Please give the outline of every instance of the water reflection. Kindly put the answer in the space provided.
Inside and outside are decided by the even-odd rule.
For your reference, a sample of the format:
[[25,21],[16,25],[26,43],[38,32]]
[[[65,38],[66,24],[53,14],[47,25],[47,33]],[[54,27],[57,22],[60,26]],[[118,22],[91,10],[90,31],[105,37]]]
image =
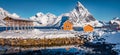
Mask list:
[[81,46],[77,45],[79,46],[65,46],[51,47],[41,48],[43,47],[38,47],[26,48],[14,47],[6,46],[0,47],[1,48],[0,53],[6,55],[11,55],[9,54],[14,55],[118,55],[118,52],[114,49],[113,48],[117,45],[115,44],[108,43],[102,42],[98,42],[96,43],[85,43],[85,44]]

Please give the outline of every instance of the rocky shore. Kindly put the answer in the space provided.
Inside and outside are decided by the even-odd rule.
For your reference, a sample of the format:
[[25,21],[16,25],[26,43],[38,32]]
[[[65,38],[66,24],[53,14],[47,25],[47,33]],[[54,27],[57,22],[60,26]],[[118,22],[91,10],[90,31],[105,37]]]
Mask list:
[[56,46],[69,45],[73,45],[77,44],[81,45],[84,44],[85,41],[84,40],[79,38],[80,37],[71,37],[69,38],[59,38],[45,39],[47,38],[42,39],[36,38],[37,39],[31,38],[33,39],[27,38],[29,39],[14,38],[6,38],[8,39],[4,38],[0,38],[0,45],[5,46],[3,45],[14,46],[18,47],[16,46],[21,47],[43,47]]

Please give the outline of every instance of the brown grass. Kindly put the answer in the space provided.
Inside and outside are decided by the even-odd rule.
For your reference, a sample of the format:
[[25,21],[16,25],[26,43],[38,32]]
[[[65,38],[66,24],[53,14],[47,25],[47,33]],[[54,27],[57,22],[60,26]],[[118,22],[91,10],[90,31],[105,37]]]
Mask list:
[[46,39],[25,39],[15,38],[11,39],[11,38],[6,39],[0,38],[0,45],[7,45],[14,46],[27,47],[37,46],[41,47],[48,46],[55,46],[68,45],[73,45],[78,44],[82,45],[84,42],[85,41],[77,37],[73,37],[71,38],[60,38]]

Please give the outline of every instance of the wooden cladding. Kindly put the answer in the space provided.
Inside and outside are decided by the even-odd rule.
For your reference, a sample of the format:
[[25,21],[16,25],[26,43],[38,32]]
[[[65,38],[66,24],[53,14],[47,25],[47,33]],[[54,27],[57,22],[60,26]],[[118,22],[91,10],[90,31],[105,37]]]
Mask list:
[[66,20],[68,21],[64,22],[63,26],[63,30],[73,30],[73,25],[70,21]]
[[3,19],[6,23],[6,26],[33,26],[33,21],[20,19],[15,19],[8,17],[7,17]]
[[94,29],[91,25],[87,25],[83,27],[84,32],[93,32],[94,30]]

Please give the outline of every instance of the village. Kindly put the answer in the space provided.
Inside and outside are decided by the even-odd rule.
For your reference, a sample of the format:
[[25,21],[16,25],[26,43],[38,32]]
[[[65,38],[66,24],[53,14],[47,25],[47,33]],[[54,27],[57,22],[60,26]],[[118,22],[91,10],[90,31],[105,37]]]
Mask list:
[[[33,22],[36,22],[32,20],[22,19],[20,18],[5,17],[3,20],[5,21],[6,27],[3,29],[4,31],[3,31],[0,33],[0,38],[2,39],[0,40],[1,42],[0,43],[1,45],[6,45],[7,44],[7,45],[18,45],[18,46],[23,44],[23,45],[26,45],[27,46],[27,45],[39,45],[38,43],[39,43],[39,41],[41,42],[43,41],[44,43],[48,43],[49,42],[49,39],[54,39],[54,38],[57,39],[58,38],[59,39],[59,38],[63,38],[62,42],[64,39],[65,38],[65,41],[68,41],[68,40],[66,40],[67,37],[69,39],[70,38],[71,39],[71,38],[74,39],[73,41],[77,41],[77,43],[83,43],[85,40],[83,40],[81,41],[81,40],[77,40],[77,39],[80,39],[80,37],[78,37],[77,35],[82,36],[83,35],[85,36],[85,35],[88,35],[88,37],[87,38],[90,38],[92,40],[92,39],[95,39],[92,37],[94,34],[93,34],[95,31],[98,31],[99,32],[99,31],[119,31],[120,28],[120,25],[117,24],[115,23],[115,24],[111,24],[111,25],[105,25],[101,27],[94,27],[91,25],[90,24],[87,24],[84,27],[77,27],[77,30],[76,27],[73,27],[73,25],[72,22],[70,20],[66,20],[64,22],[61,22],[62,23],[61,26],[58,27],[58,28],[55,28],[55,27],[48,27],[46,28],[46,27],[43,27],[41,28],[41,27],[39,27],[37,28],[37,27],[34,27]],[[48,41],[48,42],[44,42],[43,40],[46,39],[46,41]],[[34,44],[33,44],[33,42],[31,42],[32,39],[34,41]],[[54,40],[53,41],[51,40],[50,44],[52,42],[54,42]],[[92,36],[89,36],[89,34],[92,34]],[[38,41],[36,39],[41,39]],[[99,33],[97,33],[100,36],[100,34]],[[21,42],[22,39],[24,40]],[[79,28],[80,30],[78,31]],[[44,30],[43,28],[45,28]],[[75,40],[74,38],[76,38]],[[32,43],[30,44],[30,42]],[[64,44],[65,42],[63,42]],[[28,39],[28,40],[25,40]],[[71,44],[72,42],[71,43],[69,42]],[[42,44],[39,44],[42,45]],[[59,41],[61,40],[61,39]],[[9,43],[9,42],[11,42]],[[20,43],[18,44],[18,43]],[[35,44],[35,43],[37,43]],[[49,29],[48,29],[49,28]],[[102,35],[102,34],[101,34]],[[7,39],[8,39],[8,40]],[[30,39],[31,39],[31,40]],[[35,39],[35,40],[34,40]],[[30,40],[30,41],[29,40]],[[38,42],[38,43],[37,42]],[[44,45],[44,44],[43,45]]]
[[[5,38],[9,39],[13,38],[13,42],[14,42],[14,38],[23,39],[21,38],[26,39],[30,39],[34,38],[32,39],[37,38],[43,39],[46,38],[46,39],[53,38],[68,38],[73,37],[71,38],[76,38],[74,32],[76,32],[72,30],[74,30],[73,27],[72,23],[68,20],[64,22],[62,26],[63,26],[61,30],[56,29],[54,28],[55,29],[50,29],[52,31],[49,31],[49,29],[47,31],[47,29],[41,29],[41,31],[43,30],[45,32],[42,32],[38,31],[40,29],[35,29],[33,25],[33,22],[36,22],[31,20],[19,19],[20,18],[17,19],[9,17],[7,17],[3,19],[5,21],[6,25],[5,30],[4,31],[0,33],[2,36],[0,37],[4,39]],[[91,25],[87,25],[84,27],[84,31],[87,32],[93,32],[94,30],[94,29]],[[1,39],[2,45],[6,43],[3,42],[7,42]],[[43,35],[45,34],[49,36],[47,36]],[[7,41],[9,42],[8,39]],[[20,41],[15,41],[18,42]],[[18,43],[13,43],[16,44]],[[50,28],[52,27],[48,27]],[[27,43],[29,43],[28,41]],[[32,35],[29,35],[30,34]],[[35,37],[36,36],[38,37]]]
[[[120,19],[119,17],[115,17],[115,18],[107,22],[101,21],[95,19],[92,14],[90,14],[86,8],[78,1],[74,9],[68,13],[65,13],[57,17],[52,14],[47,13],[49,14],[38,13],[34,16],[27,18],[18,17],[17,15],[15,16],[6,12],[4,9],[0,8],[0,11],[2,11],[0,14],[0,54],[4,54],[21,55],[25,55],[27,54],[32,55],[36,54],[37,55],[41,54],[44,55],[49,54],[49,53],[52,55],[60,54],[56,51],[60,49],[62,49],[63,52],[59,52],[64,55],[69,55],[73,54],[74,55],[78,54],[82,55],[83,53],[86,55],[97,55],[95,54],[102,55],[118,55],[118,53],[120,54],[120,47],[119,43],[120,43],[118,40],[119,40],[120,30]],[[72,52],[68,52],[72,49],[76,50]],[[50,51],[53,51],[53,54],[52,52],[50,53]],[[116,49],[118,50],[115,50]]]

